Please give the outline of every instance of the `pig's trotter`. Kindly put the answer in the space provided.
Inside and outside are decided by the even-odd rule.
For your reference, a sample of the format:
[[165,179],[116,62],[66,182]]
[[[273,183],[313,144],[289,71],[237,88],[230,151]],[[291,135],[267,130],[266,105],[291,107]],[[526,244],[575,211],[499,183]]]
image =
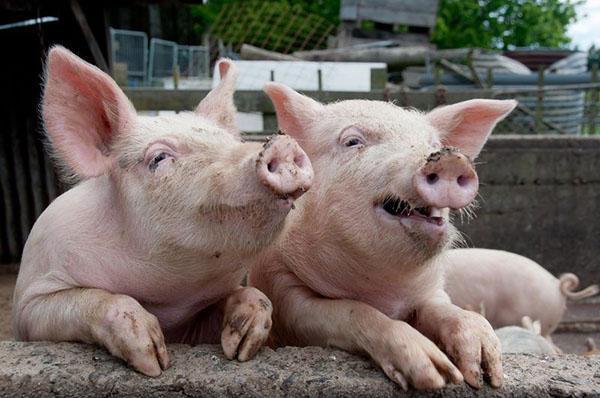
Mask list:
[[379,364],[388,377],[400,385],[406,391],[409,383],[418,389],[438,389],[444,386],[446,382],[459,383],[463,380],[460,372],[440,350],[428,339],[408,324],[401,321],[391,321],[388,328],[384,330],[369,351],[374,360]]
[[237,359],[240,361],[245,361],[253,358],[266,341],[268,337],[272,324],[271,316],[272,312],[272,306],[270,301],[263,293],[256,289],[251,287],[245,287],[237,290],[227,298],[224,311],[223,329],[221,336],[221,342],[225,355],[230,359]]
[[148,312],[135,300],[129,296],[119,295],[115,295],[100,303],[102,306],[95,323],[91,325],[92,335],[96,341],[104,345],[109,351],[113,355],[123,359],[137,370],[146,375],[155,377],[160,375],[162,371],[169,367],[169,359],[163,335],[157,318]]
[[420,322],[426,331],[431,332],[426,334],[440,345],[450,358],[455,362],[462,373],[466,382],[473,387],[480,388],[482,383],[482,370],[486,374],[492,387],[501,387],[503,380],[502,361],[500,343],[491,326],[487,320],[478,314],[450,305],[435,311],[427,311],[429,320],[423,323],[436,324],[436,331]]

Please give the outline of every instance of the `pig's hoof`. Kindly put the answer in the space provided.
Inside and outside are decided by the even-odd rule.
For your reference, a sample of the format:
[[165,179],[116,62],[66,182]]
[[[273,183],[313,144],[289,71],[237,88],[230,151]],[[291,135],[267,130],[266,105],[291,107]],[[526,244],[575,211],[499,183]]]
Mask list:
[[467,383],[473,387],[480,388],[482,384],[482,371],[484,371],[492,387],[500,387],[503,381],[503,377],[500,342],[487,320],[478,314],[461,309],[457,316],[446,319],[446,325],[440,332],[439,338],[441,345],[457,364]]
[[253,358],[266,341],[268,337],[272,324],[271,318],[272,310],[272,306],[270,301],[263,293],[256,289],[251,287],[246,287],[238,290],[227,299],[224,316],[223,329],[221,337],[221,342],[225,355],[230,359],[236,358],[240,361],[245,361]]
[[438,389],[444,387],[447,381],[457,384],[463,380],[462,376],[458,370],[438,347],[414,328],[404,322],[394,321],[389,326],[379,337],[371,354],[373,358],[381,367],[388,377],[401,386],[406,391],[409,384],[418,389]]
[[161,372],[169,367],[169,359],[162,331],[157,318],[148,312],[133,298],[127,296],[117,295],[103,310],[103,317],[99,325],[93,327],[95,338],[105,346],[111,354],[124,360],[138,371],[146,375],[154,377],[159,376]]

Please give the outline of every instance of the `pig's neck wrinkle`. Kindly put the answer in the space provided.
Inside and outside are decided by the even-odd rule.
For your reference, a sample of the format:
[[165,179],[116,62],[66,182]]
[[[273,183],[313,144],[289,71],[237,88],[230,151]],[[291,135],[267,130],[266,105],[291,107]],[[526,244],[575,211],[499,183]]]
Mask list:
[[374,259],[356,252],[348,252],[340,248],[339,244],[325,241],[320,237],[294,230],[288,237],[280,251],[282,260],[291,271],[310,288],[320,295],[335,299],[349,299],[366,302],[391,317],[397,319],[405,318],[416,305],[441,285],[441,275],[435,263],[430,261],[419,265],[410,267],[397,263],[382,266]]

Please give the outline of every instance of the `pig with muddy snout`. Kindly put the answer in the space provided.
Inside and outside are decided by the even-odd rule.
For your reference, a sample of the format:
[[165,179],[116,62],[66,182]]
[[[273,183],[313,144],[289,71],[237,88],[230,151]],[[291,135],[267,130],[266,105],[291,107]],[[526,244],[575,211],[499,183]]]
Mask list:
[[308,345],[333,346],[346,350],[368,354],[390,378],[405,388],[410,384],[418,388],[439,388],[450,382],[466,381],[473,386],[479,387],[482,371],[487,371],[493,386],[500,386],[503,378],[499,342],[488,322],[479,315],[452,305],[444,290],[442,267],[437,260],[437,255],[450,246],[457,234],[449,219],[450,210],[468,207],[478,191],[478,179],[471,161],[477,156],[496,123],[515,107],[516,101],[474,100],[436,109],[427,114],[378,101],[352,100],[323,105],[279,83],[268,83],[265,90],[276,108],[279,127],[297,140],[310,157],[315,170],[315,178],[312,189],[298,201],[285,236],[260,256],[250,273],[249,282],[266,294],[274,303],[273,339],[276,345]]
[[160,117],[138,116],[123,92],[110,77],[61,47],[53,47],[48,56],[42,111],[46,131],[56,159],[82,181],[55,200],[36,221],[25,246],[14,297],[13,326],[17,340],[79,341],[100,344],[144,374],[156,376],[170,365],[165,342],[221,343],[226,355],[243,361],[252,357],[266,340],[271,324],[271,302],[255,288],[240,287],[246,263],[279,235],[294,201],[310,187],[313,174],[309,159],[292,138],[280,134],[265,145],[242,142],[234,123],[233,95],[236,76],[235,66],[227,59],[219,63],[222,82],[202,100],[195,111]]

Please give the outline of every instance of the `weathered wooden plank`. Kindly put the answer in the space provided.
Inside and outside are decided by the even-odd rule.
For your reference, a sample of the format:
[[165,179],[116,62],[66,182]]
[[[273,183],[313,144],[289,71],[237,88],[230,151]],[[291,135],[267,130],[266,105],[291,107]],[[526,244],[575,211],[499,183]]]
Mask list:
[[435,25],[438,6],[438,0],[406,0],[402,1],[392,0],[371,0],[367,2],[355,0],[343,0],[340,9],[340,19],[352,21],[369,20],[382,23],[395,24],[402,24],[411,26],[432,27]]
[[[171,110],[182,111],[194,109],[200,100],[207,94],[210,90],[169,90],[153,88],[126,88],[125,92],[135,106],[137,110],[144,111]],[[436,94],[432,92],[389,93],[384,90],[374,90],[370,92],[343,92],[321,91],[308,91],[302,92],[318,101],[326,103],[343,100],[355,99],[384,100],[397,101],[402,104],[424,110],[430,109],[436,104]],[[274,109],[268,97],[261,91],[236,91],[235,100],[238,110],[242,112],[254,112],[273,113]],[[464,91],[449,91],[446,96],[448,103],[454,103],[473,98],[490,98],[493,90],[466,90]]]
[[[8,236],[6,214],[6,210],[4,196],[2,194],[4,190],[2,187],[2,180],[0,177],[0,265],[10,261],[9,250]],[[0,266],[0,271],[2,268]]]
[[29,166],[29,170],[33,208],[34,221],[39,216],[44,209],[47,203],[46,192],[43,176],[42,164],[43,160],[42,154],[38,152],[37,135],[31,119],[28,119],[26,123],[26,130],[30,135],[27,145],[27,159]]
[[267,50],[260,48],[247,44],[242,44],[240,53],[242,60],[265,60],[288,61],[300,61],[302,60],[291,55],[281,53]]
[[55,173],[54,162],[50,158],[45,150],[43,152],[44,175],[46,183],[46,187],[48,196],[48,203],[51,203],[60,193],[60,189],[61,184],[59,176]]
[[20,236],[20,224],[18,214],[18,205],[16,196],[11,183],[13,170],[12,153],[12,147],[10,143],[10,137],[9,130],[14,127],[7,121],[8,128],[0,132],[0,189],[4,202],[5,224],[0,226],[5,229],[8,249],[8,257],[14,258],[20,254],[21,248],[19,236]]
[[407,47],[343,48],[321,50],[299,51],[294,52],[293,55],[304,60],[311,61],[356,62],[379,62],[386,63],[389,69],[394,70],[403,68],[407,66],[419,65],[423,65],[427,62],[434,62],[441,59],[447,59],[457,61],[465,60],[470,50],[462,49],[434,50],[425,45],[414,45]]
[[33,222],[32,217],[32,209],[29,192],[30,184],[27,168],[25,161],[25,149],[27,145],[27,132],[20,132],[19,125],[13,118],[10,124],[10,136],[12,155],[12,168],[13,172],[12,181],[12,189],[16,190],[18,203],[15,209],[18,209],[19,222],[20,226],[20,236],[18,236],[21,245],[24,245]]

